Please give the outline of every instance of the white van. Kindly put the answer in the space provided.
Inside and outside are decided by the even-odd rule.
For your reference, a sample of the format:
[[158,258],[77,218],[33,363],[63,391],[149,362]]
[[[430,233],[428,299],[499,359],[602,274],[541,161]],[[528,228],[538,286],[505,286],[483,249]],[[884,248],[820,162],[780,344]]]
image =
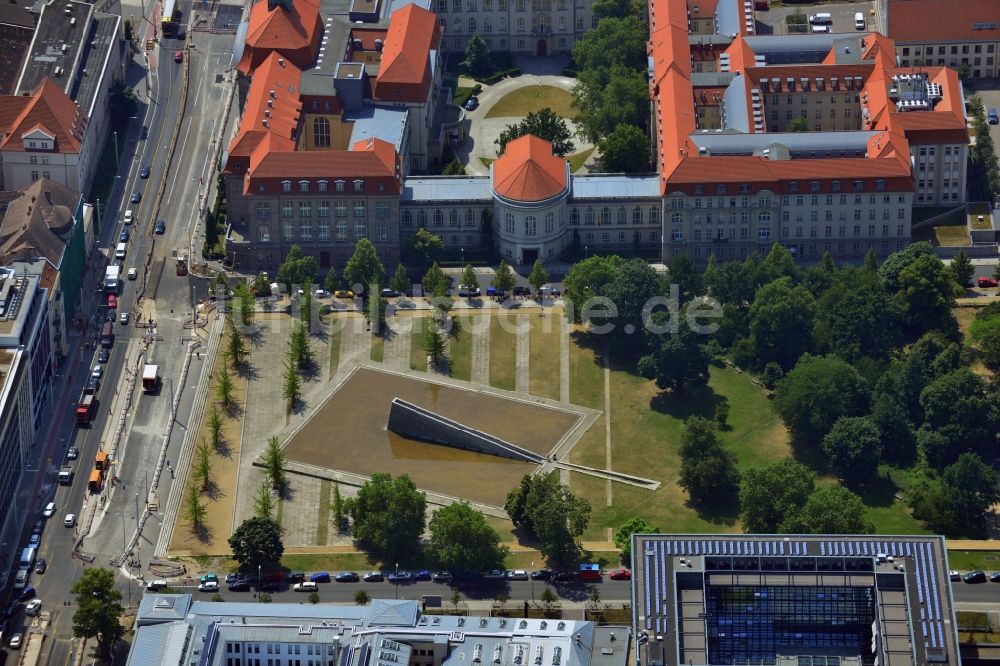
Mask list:
[[18,570],[16,577],[14,588],[18,590],[24,589],[27,585],[29,574],[29,570],[22,568]]
[[864,30],[866,27],[866,23],[863,12],[856,12],[854,18],[855,28],[858,30]]
[[126,242],[121,242],[117,244],[115,255],[116,259],[120,260],[125,258],[126,254]]
[[824,25],[811,25],[811,32],[815,34],[826,33],[831,33],[830,26]]
[[133,223],[133,211],[130,209],[126,209],[124,216],[124,224],[129,225]]
[[814,25],[821,24],[832,24],[832,15],[827,12],[821,12],[814,15],[809,15],[809,23]]

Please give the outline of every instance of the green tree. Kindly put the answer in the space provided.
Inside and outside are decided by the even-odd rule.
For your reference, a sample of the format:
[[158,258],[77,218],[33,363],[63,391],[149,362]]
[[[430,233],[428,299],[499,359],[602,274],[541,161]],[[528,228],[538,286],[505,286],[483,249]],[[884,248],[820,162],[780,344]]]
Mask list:
[[641,517],[635,516],[622,525],[615,534],[613,541],[615,545],[619,549],[621,559],[627,562],[631,562],[631,543],[633,534],[656,534],[661,532],[660,528],[653,525]]
[[196,449],[196,458],[193,470],[194,478],[203,493],[211,487],[211,477],[212,467],[210,450],[206,442],[203,439]]
[[649,38],[649,27],[635,15],[622,18],[604,18],[599,21],[597,27],[586,32],[581,38],[577,39],[573,47],[573,59],[580,70],[594,70],[619,65],[638,71],[645,71],[647,67],[647,59],[646,44]]
[[429,525],[430,536],[427,552],[431,560],[444,569],[452,571],[477,571],[501,568],[509,550],[501,544],[500,536],[495,529],[488,524],[483,513],[473,509],[465,502],[455,502],[434,512]]
[[879,268],[877,256],[872,246],[865,255],[863,263],[863,268],[868,271],[877,273]]
[[290,413],[295,407],[301,397],[301,380],[299,376],[297,368],[291,363],[286,361],[283,376],[282,396],[286,401],[286,410]]
[[645,16],[645,3],[640,3],[635,0],[596,0],[592,5],[592,12],[599,18],[606,18],[611,17],[622,18],[635,15],[643,19]]
[[299,320],[293,323],[292,333],[289,339],[289,347],[287,355],[289,363],[296,368],[305,369],[312,365],[315,360],[309,340],[309,336],[305,327]]
[[570,311],[573,321],[581,321],[585,303],[596,296],[603,295],[624,262],[622,258],[616,255],[610,256],[593,256],[574,263],[564,279],[564,302],[572,305]]
[[256,308],[254,293],[241,283],[237,285],[234,291],[237,301],[237,307],[236,311],[239,315],[242,332],[248,332],[253,326],[255,322]]
[[900,315],[896,303],[885,290],[877,274],[872,271],[847,265],[833,276],[832,284],[818,300],[816,310],[816,322],[813,334],[818,347],[828,351],[852,364],[865,357],[884,362],[900,342]]
[[398,264],[395,272],[390,280],[390,287],[394,290],[401,294],[407,294],[410,289],[410,282],[405,268],[402,263]]
[[373,294],[378,294],[378,287],[384,283],[385,277],[385,270],[378,257],[377,250],[369,239],[363,238],[356,243],[355,250],[349,259],[344,270],[344,277],[356,294],[370,288]]
[[967,287],[972,285],[972,280],[975,270],[970,259],[963,251],[959,251],[951,261],[950,268],[953,278],[958,285],[962,287]]
[[456,157],[446,164],[442,171],[442,175],[453,175],[462,176],[466,175],[466,169]]
[[536,293],[540,291],[541,287],[549,281],[549,274],[545,269],[540,259],[536,259],[534,263],[531,271],[528,277],[528,282]]
[[476,77],[483,77],[488,75],[494,71],[495,67],[490,49],[485,40],[476,32],[468,41],[465,51],[465,59],[461,63],[468,71],[471,76]]
[[115,80],[112,85],[109,97],[109,109],[113,126],[122,127],[127,125],[131,116],[136,115],[138,108],[138,98],[133,87],[128,86],[123,80]]
[[277,281],[285,286],[290,295],[296,285],[304,284],[311,285],[316,283],[319,273],[319,267],[315,257],[304,255],[299,245],[292,245],[284,261],[279,267]]
[[336,268],[331,266],[324,279],[324,289],[332,294],[339,289],[340,283]]
[[958,457],[957,461],[945,469],[943,475],[943,486],[954,521],[952,526],[954,532],[968,534],[982,534],[983,518],[994,504],[1000,501],[1000,480],[996,471],[974,453],[964,453]]
[[906,403],[899,385],[899,381],[895,373],[885,373],[876,386],[872,399],[871,419],[880,432],[883,445],[883,456],[886,461],[899,466],[905,466],[916,458],[916,440]]
[[794,442],[815,447],[829,431],[835,421],[842,416],[859,416],[866,412],[868,393],[866,383],[854,368],[835,356],[812,356],[807,354],[801,358],[795,368],[776,384],[774,398],[775,409],[791,432]]
[[198,486],[194,483],[189,483],[185,488],[185,517],[190,525],[193,532],[198,533],[203,527],[205,518],[207,514],[207,509],[205,504],[201,500],[201,494]]
[[299,321],[304,332],[308,335],[308,332],[312,330],[313,316],[313,296],[309,284],[303,284],[301,288],[303,292],[299,300]]
[[693,415],[686,420],[681,436],[681,464],[679,485],[687,490],[693,504],[700,505],[719,505],[731,502],[737,492],[739,481],[739,475],[735,466],[735,458],[723,445],[719,439],[715,425],[707,419]]
[[442,237],[435,234],[422,227],[417,229],[409,245],[417,260],[417,264],[420,270],[430,266],[436,262],[443,251],[444,245]]
[[575,496],[559,482],[557,473],[553,473],[532,476],[509,493],[505,507],[515,524],[521,526],[538,540],[540,549],[544,557],[557,564],[572,564],[579,560],[581,549],[578,539],[586,528],[592,508],[587,500]]
[[426,500],[425,495],[416,488],[409,476],[404,474],[394,478],[390,474],[376,473],[359,488],[356,498],[348,502],[348,509],[353,525],[353,535],[358,546],[367,553],[373,561],[390,562],[406,561],[418,551],[420,538],[424,530]]
[[546,586],[540,595],[540,600],[547,606],[548,606],[558,601],[558,597],[555,593],[550,587]]
[[773,390],[777,382],[784,376],[784,372],[780,365],[775,362],[770,362],[765,365],[761,374],[761,381],[766,389]]
[[712,358],[704,345],[704,337],[695,332],[685,324],[680,324],[676,333],[666,334],[652,338],[656,346],[651,353],[639,359],[637,369],[640,375],[654,380],[658,388],[680,393],[690,384],[703,385],[708,381]]
[[371,598],[369,594],[364,590],[360,590],[355,593],[354,598],[354,603],[359,606],[366,606],[371,602]]
[[649,90],[646,72],[619,65],[593,70],[585,69],[578,73],[577,82],[573,90],[573,104],[580,112],[574,120],[581,137],[597,145],[602,138],[611,134],[620,126],[632,126],[646,132],[649,122]]
[[988,460],[995,456],[997,421],[997,410],[987,394],[984,380],[969,369],[964,367],[940,376],[927,385],[920,394],[920,405],[924,413],[923,430],[930,430],[938,435],[933,448],[923,447],[923,452],[929,464],[939,470],[956,462],[962,453],[973,452]]
[[232,552],[233,559],[237,561],[242,569],[247,570],[257,567],[269,566],[279,563],[284,552],[284,547],[281,537],[281,528],[277,521],[269,517],[252,517],[242,522],[228,539],[228,543]]
[[335,480],[333,488],[333,495],[330,507],[333,513],[333,519],[337,529],[341,532],[345,531],[347,526],[347,507],[340,491],[339,484]]
[[629,124],[622,124],[615,127],[613,131],[600,139],[597,144],[599,154],[598,163],[600,171],[608,173],[643,173],[649,171],[651,148],[650,141],[643,129]]
[[314,605],[319,603],[320,597],[317,592],[313,592],[309,594],[308,599],[309,603]]
[[272,489],[279,490],[284,486],[285,478],[285,473],[284,469],[287,462],[285,454],[281,447],[280,442],[277,435],[272,435],[268,440],[262,459],[265,474],[270,482]]
[[603,295],[611,300],[616,306],[618,317],[608,320],[614,327],[607,336],[613,351],[623,356],[639,355],[643,350],[643,345],[637,344],[635,334],[646,330],[645,309],[650,299],[663,294],[663,281],[646,261],[635,259],[623,263],[615,273],[611,281],[603,290]]
[[749,330],[757,365],[761,367],[772,360],[786,369],[791,369],[802,354],[812,349],[812,334],[816,309],[815,299],[805,287],[793,284],[791,278],[783,277],[767,284],[758,291],[750,309]]
[[438,365],[447,357],[445,337],[438,327],[434,323],[428,322],[424,329],[422,347],[426,355],[430,357],[432,364]]
[[900,289],[899,277],[902,271],[919,258],[923,256],[934,256],[934,248],[929,242],[921,241],[907,246],[903,249],[889,255],[878,269],[879,274],[883,281],[886,289],[892,295]]
[[226,350],[226,354],[234,369],[238,369],[246,361],[247,349],[246,344],[242,336],[236,329],[231,317],[227,317],[227,326],[228,332]]
[[564,156],[572,152],[575,147],[572,140],[572,134],[565,120],[555,114],[550,108],[546,107],[536,112],[531,112],[519,122],[503,129],[495,142],[498,147],[498,154],[502,155],[507,144],[515,139],[527,135],[533,135],[551,143],[554,154]]
[[945,330],[953,330],[955,325],[951,312],[953,301],[953,278],[951,273],[938,257],[931,255],[924,255],[919,257],[899,273],[900,290],[896,295],[907,328],[918,333],[934,329]]
[[470,291],[470,292],[478,287],[478,282],[475,273],[471,264],[466,264],[463,270],[460,282],[460,287],[463,287]]
[[795,515],[804,504],[813,491],[815,474],[802,464],[790,459],[786,459],[761,468],[749,469],[742,473],[739,496],[742,526],[745,533],[755,533],[768,534],[776,533],[784,520],[789,516]]
[[799,116],[786,123],[785,132],[809,132],[811,129],[808,120],[805,116]]
[[866,417],[842,417],[837,420],[822,441],[822,449],[833,472],[844,482],[851,485],[863,485],[876,478],[878,464],[882,449],[881,434],[872,420]]
[[501,260],[493,278],[490,284],[500,293],[510,293],[516,284],[516,279],[510,266],[503,260]]
[[235,405],[234,386],[233,380],[227,365],[223,364],[220,371],[218,383],[216,387],[216,397],[225,409],[230,409]]
[[701,272],[688,254],[678,253],[673,255],[670,261],[668,276],[671,284],[676,284],[681,302],[686,302],[704,293],[704,285]]
[[865,516],[865,507],[860,497],[842,486],[836,485],[829,485],[818,488],[811,493],[800,510],[780,529],[784,533],[830,534],[871,534],[874,530],[874,526]]
[[971,324],[969,328],[968,341],[978,348],[980,357],[986,366],[994,371],[1000,370],[1000,315],[988,317],[981,317],[982,312]]
[[435,261],[431,266],[423,277],[422,282],[425,294],[437,297],[444,297],[447,293],[449,280]]
[[260,518],[272,518],[276,508],[276,503],[270,487],[268,483],[264,481],[259,488],[254,500],[254,516]]
[[223,444],[223,421],[217,405],[213,403],[210,410],[208,420],[208,424],[210,435],[210,439],[213,449],[220,450]]
[[125,611],[121,603],[122,596],[115,583],[115,573],[110,569],[99,567],[87,567],[72,585],[71,592],[76,598],[76,609],[72,616],[73,634],[77,638],[96,639],[99,654],[106,657],[110,655],[111,648],[124,636],[125,630],[119,621]]

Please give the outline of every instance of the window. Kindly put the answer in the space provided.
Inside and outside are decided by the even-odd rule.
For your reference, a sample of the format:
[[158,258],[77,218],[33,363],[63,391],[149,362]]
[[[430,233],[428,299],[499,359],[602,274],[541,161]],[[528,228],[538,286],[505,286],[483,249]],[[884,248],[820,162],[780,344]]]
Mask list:
[[510,234],[514,234],[514,216],[510,213],[505,213],[505,229],[506,233]]
[[359,179],[353,180],[353,192],[364,192],[364,181]]
[[377,225],[377,237],[378,241],[384,242],[388,240],[388,225],[384,224]]
[[271,208],[269,203],[257,202],[255,207],[256,217],[258,219],[270,219],[271,215]]
[[627,214],[626,210],[624,206],[620,206],[618,210],[617,219],[617,224],[622,225],[627,224]]
[[259,240],[260,242],[267,243],[270,241],[270,230],[269,225],[264,224],[258,226]]
[[353,205],[353,218],[365,218],[365,201],[355,201]]
[[515,0],[515,11],[520,12],[524,12],[525,10],[525,0]]
[[328,119],[323,117],[319,117],[314,120],[313,127],[313,143],[316,148],[328,148],[331,146],[330,133],[330,124]]
[[599,224],[604,225],[610,224],[610,208],[605,206],[601,209],[600,216]]
[[363,222],[355,222],[355,239],[359,240],[366,237],[366,224]]
[[300,240],[305,241],[312,241],[312,226],[311,221],[305,221],[300,224],[300,228],[299,232],[300,236]]
[[283,218],[292,218],[294,214],[294,211],[292,202],[281,202],[280,216]]
[[654,206],[650,208],[649,213],[649,222],[652,224],[659,224],[659,208]]
[[328,180],[317,180],[318,188],[318,192],[328,192]]
[[525,19],[522,17],[518,17],[516,24],[516,30],[519,32],[524,32],[526,25]]
[[682,213],[673,213],[671,216],[671,223],[674,225],[678,225],[682,224],[684,219]]
[[336,241],[347,241],[347,225],[346,221],[337,221],[336,226]]
[[307,201],[298,201],[299,215],[300,218],[311,218],[311,202]]
[[411,227],[413,223],[412,218],[412,214],[409,210],[404,210],[401,217],[403,227]]
[[554,230],[554,213],[549,212],[551,213],[547,213],[544,219],[544,230],[546,234],[552,233]]
[[321,218],[328,218],[330,215],[330,201],[318,201],[318,216]]
[[328,220],[320,220],[318,227],[318,240],[321,242],[325,242],[329,241],[331,237],[330,230],[330,224]]
[[285,180],[281,182],[282,192],[292,192],[292,184],[290,180]]
[[525,219],[525,236],[533,236],[537,235],[537,227],[536,218],[533,216],[527,216]]
[[642,218],[642,211],[640,207],[636,206],[633,210],[632,223],[637,225],[641,225],[643,221]]
[[335,201],[335,217],[340,218],[347,216],[347,209],[345,201]]
[[468,21],[468,31],[471,33],[475,33],[477,30],[477,22],[475,17],[471,17]]
[[456,227],[461,226],[459,225],[458,212],[454,208],[449,211],[449,226]]
[[484,20],[483,29],[484,33],[492,33],[492,21],[490,17],[485,17]]
[[294,240],[294,224],[290,221],[284,221],[282,225],[282,233],[283,241],[290,242]]
[[335,181],[335,190],[339,192],[345,191],[346,181],[339,179]]

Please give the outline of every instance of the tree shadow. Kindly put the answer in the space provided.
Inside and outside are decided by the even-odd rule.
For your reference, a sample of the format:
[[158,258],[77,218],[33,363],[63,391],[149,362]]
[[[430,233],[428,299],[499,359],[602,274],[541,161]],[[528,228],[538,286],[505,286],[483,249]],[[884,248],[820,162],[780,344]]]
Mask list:
[[896,495],[899,489],[891,478],[886,474],[881,474],[868,484],[863,486],[859,486],[848,484],[845,480],[845,486],[848,486],[851,490],[859,495],[866,506],[875,507],[888,507],[898,501]]
[[203,523],[193,527],[192,532],[194,536],[200,543],[205,544],[210,543],[212,540],[213,530],[206,524]]
[[213,447],[213,451],[219,456],[223,458],[230,459],[232,456],[232,450],[225,438],[220,438],[217,446]]
[[210,500],[215,501],[225,496],[218,485],[214,480],[209,479],[207,483],[202,486],[202,493],[210,499]]
[[689,498],[686,503],[688,507],[695,511],[701,519],[711,523],[729,526],[734,525],[739,515],[739,501],[735,494],[725,494],[710,502],[694,502]]
[[240,418],[244,413],[244,409],[242,405],[234,400],[229,403],[221,405],[223,412],[230,418]]
[[293,502],[295,498],[296,493],[290,482],[286,478],[279,488],[277,490],[277,496],[279,500],[287,502]]
[[713,420],[716,406],[727,399],[717,393],[707,384],[688,385],[682,392],[668,391],[660,391],[650,399],[650,408],[657,412],[683,421],[692,416],[697,416]]
[[793,438],[791,442],[792,455],[795,460],[821,475],[826,475],[829,471],[828,462],[825,455],[821,449],[818,442],[813,444]]
[[290,413],[296,415],[301,415],[305,410],[307,406],[307,402],[300,397],[294,401],[291,406]]
[[305,364],[298,367],[299,374],[302,379],[306,381],[315,381],[319,376],[319,367],[314,357],[312,358]]
[[247,361],[237,365],[235,371],[238,376],[248,381],[253,381],[259,379],[259,373],[256,367]]

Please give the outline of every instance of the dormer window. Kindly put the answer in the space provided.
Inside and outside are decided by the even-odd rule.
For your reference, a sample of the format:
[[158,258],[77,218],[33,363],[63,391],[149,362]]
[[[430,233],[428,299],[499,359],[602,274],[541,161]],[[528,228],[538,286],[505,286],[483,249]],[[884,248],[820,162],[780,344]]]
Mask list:
[[345,189],[346,181],[337,179],[335,182],[335,190],[339,192],[343,192]]
[[832,191],[836,192],[840,192],[842,186],[841,181],[837,180],[831,182]]
[[820,182],[818,181],[811,181],[810,186],[810,191],[813,192],[819,192],[820,190]]
[[321,192],[327,192],[328,190],[328,181],[326,180],[319,180],[318,183],[318,191]]
[[380,192],[384,192],[385,190],[385,184],[380,182],[378,185],[378,191]]
[[798,192],[798,185],[799,185],[797,181],[791,181],[789,184],[789,190],[792,192]]
[[364,192],[364,181],[359,179],[353,180],[353,192]]
[[884,190],[885,188],[885,180],[883,179],[877,179],[875,182],[875,186],[876,190]]
[[292,181],[288,180],[281,181],[282,192],[288,193],[292,191]]
[[305,193],[309,191],[309,180],[299,180],[299,191]]
[[693,189],[694,195],[702,195],[704,191],[704,187],[700,184],[696,184]]
[[720,184],[718,185],[717,186],[717,194],[725,194],[726,192],[726,187],[724,184]]
[[744,194],[749,193],[750,189],[750,185],[745,183],[740,185],[740,193]]
[[859,191],[863,190],[863,181],[861,180],[855,180],[853,183],[853,188],[855,191]]

